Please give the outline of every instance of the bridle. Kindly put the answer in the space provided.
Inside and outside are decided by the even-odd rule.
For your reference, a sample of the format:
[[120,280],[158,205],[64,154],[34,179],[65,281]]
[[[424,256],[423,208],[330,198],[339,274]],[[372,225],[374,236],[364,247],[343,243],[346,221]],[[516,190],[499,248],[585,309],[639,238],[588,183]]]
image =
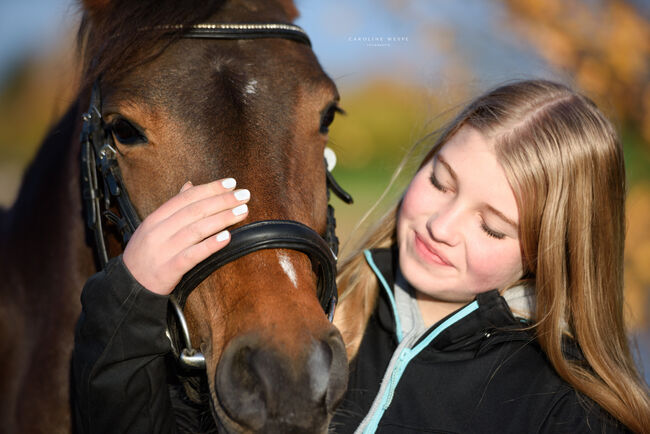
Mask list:
[[[299,222],[290,220],[270,220],[258,221],[239,227],[231,232],[231,240],[228,245],[196,266],[185,275],[170,296],[167,333],[180,366],[186,370],[205,369],[205,356],[198,350],[193,348],[183,310],[186,300],[193,290],[218,268],[253,252],[265,249],[289,249],[299,251],[307,255],[318,272],[318,299],[328,318],[332,320],[337,301],[336,278],[336,256],[338,252],[338,239],[335,234],[336,225],[333,206],[328,203],[326,233],[323,237],[307,226]],[[107,130],[101,114],[101,97],[99,79],[93,85],[88,111],[82,115],[83,125],[81,136],[81,162],[82,190],[87,227],[94,233],[94,248],[101,270],[105,267],[109,259],[105,236],[103,219],[117,226],[125,245],[141,222],[125,187],[117,159],[117,153],[112,135]],[[171,31],[184,31],[182,38],[240,39],[279,38],[290,39],[311,46],[310,40],[304,30],[292,24],[276,23],[257,24],[198,24],[187,28],[181,25],[163,26]],[[326,163],[327,193],[328,200],[331,191],[347,204],[352,202],[352,197],[337,184]]]

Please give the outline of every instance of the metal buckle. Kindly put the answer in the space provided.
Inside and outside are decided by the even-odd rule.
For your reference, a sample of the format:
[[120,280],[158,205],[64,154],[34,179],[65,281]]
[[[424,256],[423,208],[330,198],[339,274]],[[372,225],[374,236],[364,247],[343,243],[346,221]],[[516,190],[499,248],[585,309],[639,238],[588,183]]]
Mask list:
[[171,344],[173,351],[178,358],[180,364],[183,368],[192,370],[199,369],[206,369],[205,357],[202,352],[195,350],[192,346],[188,326],[182,310],[175,297],[172,295],[169,300],[181,330],[181,337],[184,342],[184,348],[176,348],[176,344],[170,335],[169,328],[167,328],[166,334]]

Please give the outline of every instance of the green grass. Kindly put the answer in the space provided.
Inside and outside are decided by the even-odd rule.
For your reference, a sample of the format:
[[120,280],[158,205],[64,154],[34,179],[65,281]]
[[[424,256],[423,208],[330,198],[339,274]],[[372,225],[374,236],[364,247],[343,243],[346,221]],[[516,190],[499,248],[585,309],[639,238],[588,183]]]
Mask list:
[[624,156],[626,168],[626,174],[629,187],[639,183],[650,183],[650,145],[644,142],[640,135],[632,129],[628,128],[622,132],[621,137],[624,149]]

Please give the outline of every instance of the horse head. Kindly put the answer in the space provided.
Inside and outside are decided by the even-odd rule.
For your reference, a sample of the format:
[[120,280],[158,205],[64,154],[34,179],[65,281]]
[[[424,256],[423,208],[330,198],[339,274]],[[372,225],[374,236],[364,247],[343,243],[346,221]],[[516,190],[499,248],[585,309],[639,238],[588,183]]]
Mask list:
[[[97,108],[123,183],[138,219],[147,215],[176,193],[188,179],[195,185],[230,176],[252,192],[248,221],[292,221],[303,230],[324,235],[327,231],[327,200],[326,169],[323,158],[328,128],[339,106],[335,84],[322,70],[304,35],[290,24],[298,14],[290,1],[274,0],[163,2],[87,1],[79,39],[84,51],[84,93],[102,102]],[[326,317],[330,299],[324,303],[318,289],[322,274],[319,263],[305,250],[280,243],[272,248],[256,249],[223,264],[200,279],[182,297],[178,315],[187,319],[188,340],[205,356],[200,376],[180,368],[189,398],[199,401],[206,395],[218,427],[228,432],[325,432],[332,413],[343,395],[347,380],[347,361],[341,336]],[[105,228],[107,251],[112,255],[119,253],[122,243],[114,226]],[[215,28],[229,31],[206,37]],[[239,233],[233,231],[233,244]]]

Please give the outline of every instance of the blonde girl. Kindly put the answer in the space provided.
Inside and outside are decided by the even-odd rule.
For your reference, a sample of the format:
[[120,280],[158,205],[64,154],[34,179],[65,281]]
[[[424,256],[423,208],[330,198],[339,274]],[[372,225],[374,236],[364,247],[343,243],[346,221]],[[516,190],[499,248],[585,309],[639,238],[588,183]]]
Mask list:
[[335,432],[544,432],[650,432],[650,406],[647,389],[636,369],[629,349],[623,317],[623,269],[625,177],[622,148],[614,128],[592,101],[561,84],[538,80],[510,83],[482,95],[466,107],[440,134],[400,201],[340,266],[339,291],[342,295],[335,320],[344,337],[352,364],[348,393],[331,426]]

